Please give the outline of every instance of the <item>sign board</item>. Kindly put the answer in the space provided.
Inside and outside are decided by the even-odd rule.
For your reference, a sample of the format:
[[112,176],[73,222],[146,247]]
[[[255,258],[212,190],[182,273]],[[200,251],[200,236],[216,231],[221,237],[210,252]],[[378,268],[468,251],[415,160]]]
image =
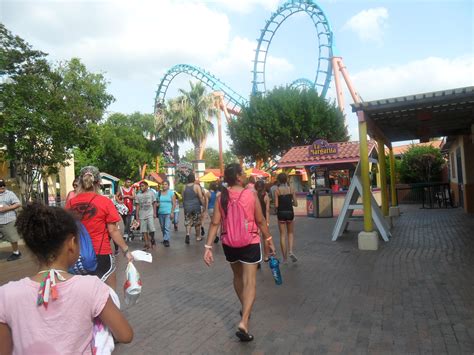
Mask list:
[[311,157],[317,157],[325,155],[330,155],[337,154],[338,152],[338,148],[337,144],[331,144],[326,141],[327,140],[323,140],[319,139],[321,140],[316,140],[313,144],[309,146],[308,155]]

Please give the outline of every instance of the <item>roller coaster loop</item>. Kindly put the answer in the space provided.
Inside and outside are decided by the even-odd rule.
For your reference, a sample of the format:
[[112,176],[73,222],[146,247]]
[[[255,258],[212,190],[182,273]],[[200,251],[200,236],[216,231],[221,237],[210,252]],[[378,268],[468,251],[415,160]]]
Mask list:
[[[316,29],[318,40],[318,58],[316,72],[314,81],[302,78],[294,81],[290,86],[314,88],[318,91],[321,97],[325,97],[331,80],[332,70],[333,44],[333,34],[328,20],[322,9],[312,0],[288,0],[283,4],[271,16],[262,30],[257,45],[253,67],[253,76],[251,94],[265,93],[266,89],[265,78],[266,60],[273,37],[283,22],[289,17],[297,13],[303,12],[309,15]],[[215,76],[202,68],[187,64],[178,64],[169,69],[162,79],[156,92],[155,103],[155,113],[159,110],[165,99],[169,84],[179,73],[185,73],[197,79],[214,91],[223,91],[225,102],[229,111],[234,114],[239,112],[241,108],[246,105],[248,101]]]

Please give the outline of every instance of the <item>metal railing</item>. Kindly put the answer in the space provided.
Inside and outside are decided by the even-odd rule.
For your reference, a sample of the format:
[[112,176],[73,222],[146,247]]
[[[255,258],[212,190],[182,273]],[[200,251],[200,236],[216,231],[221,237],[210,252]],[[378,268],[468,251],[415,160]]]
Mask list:
[[398,204],[421,204],[423,208],[443,208],[454,207],[451,189],[449,183],[437,182],[431,183],[421,183],[402,185],[396,187],[397,198]]

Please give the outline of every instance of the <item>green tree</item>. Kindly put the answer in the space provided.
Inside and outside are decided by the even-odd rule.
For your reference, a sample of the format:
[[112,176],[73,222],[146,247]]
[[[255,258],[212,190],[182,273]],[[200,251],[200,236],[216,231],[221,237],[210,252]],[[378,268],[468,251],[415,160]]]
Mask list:
[[228,130],[233,142],[233,152],[238,155],[252,160],[272,158],[282,154],[293,146],[310,144],[317,138],[333,141],[348,141],[348,134],[343,115],[335,105],[327,102],[324,98],[319,97],[315,90],[301,90],[288,87],[279,87],[269,92],[265,95],[256,95],[251,98],[249,105],[242,110],[238,118],[229,124]]
[[154,127],[154,116],[151,114],[143,114],[136,112],[130,115],[115,113],[108,117],[104,123],[95,126],[94,133],[96,144],[85,149],[76,149],[75,153],[76,167],[77,172],[82,167],[86,165],[96,165],[100,170],[121,178],[130,178],[135,179],[139,177],[139,169],[145,162],[150,166],[154,166],[156,155],[162,152],[162,142],[153,135]]
[[91,141],[90,126],[100,120],[107,106],[114,100],[106,91],[107,82],[101,74],[90,73],[78,58],[55,65],[49,64],[44,53],[34,50],[20,37],[13,35],[1,24],[0,31],[1,72],[4,78],[0,98],[2,113],[0,117],[0,140],[6,143],[8,159],[14,164],[14,173],[22,182],[22,196],[25,201],[29,201],[34,188],[44,175],[54,172],[71,157],[72,148],[77,146],[86,147]]
[[190,90],[186,91],[180,88],[181,93],[185,99],[183,103],[186,107],[184,111],[188,113],[184,116],[183,130],[186,136],[190,138],[194,146],[195,152],[195,159],[201,159],[204,152],[205,142],[207,135],[214,132],[214,127],[211,121],[211,118],[216,112],[214,97],[208,94],[203,84],[198,81],[195,85],[190,81]]
[[172,143],[173,149],[173,157],[175,163],[179,163],[179,143],[187,139],[187,136],[184,129],[185,119],[189,114],[189,107],[186,103],[186,99],[182,96],[168,100],[166,105],[158,114],[156,118],[157,134],[164,140]]
[[409,183],[436,182],[441,180],[441,175],[445,162],[439,149],[432,146],[419,146],[413,145],[404,153],[400,166],[400,177],[402,182]]
[[[205,162],[207,168],[219,168],[219,150],[209,147],[204,150],[203,159]],[[230,151],[224,151],[223,154],[224,165],[232,163],[238,162],[237,157]],[[184,156],[185,160],[192,162],[195,158],[194,150],[191,149],[186,151]]]

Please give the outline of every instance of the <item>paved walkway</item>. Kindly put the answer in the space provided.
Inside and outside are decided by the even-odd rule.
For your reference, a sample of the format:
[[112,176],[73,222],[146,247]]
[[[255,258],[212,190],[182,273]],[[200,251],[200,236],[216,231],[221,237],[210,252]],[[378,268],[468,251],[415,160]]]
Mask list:
[[[474,217],[465,215],[460,209],[444,210],[422,210],[417,207],[402,207],[403,215],[396,220],[392,239],[374,252],[357,250],[356,229],[361,227],[356,224],[351,225],[352,232],[337,242],[329,241],[335,219],[321,219],[297,218],[296,225],[298,263],[282,267],[284,284],[276,287],[266,264],[258,273],[257,299],[250,325],[256,341],[246,344],[239,343],[234,334],[238,319],[239,305],[232,287],[230,269],[224,260],[221,248],[217,249],[216,264],[208,269],[202,261],[202,242],[185,246],[183,232],[173,233],[171,248],[158,247],[153,264],[136,263],[145,285],[139,303],[124,310],[135,331],[134,342],[130,345],[119,345],[116,354],[204,354],[227,353],[258,354],[319,354],[332,353],[359,354],[474,354]],[[13,263],[0,262],[0,284],[34,271],[32,260],[28,257]],[[120,278],[123,279],[124,261],[120,256]],[[0,258],[6,257],[9,253],[5,250],[0,253]],[[272,232],[278,236],[273,222]]]

